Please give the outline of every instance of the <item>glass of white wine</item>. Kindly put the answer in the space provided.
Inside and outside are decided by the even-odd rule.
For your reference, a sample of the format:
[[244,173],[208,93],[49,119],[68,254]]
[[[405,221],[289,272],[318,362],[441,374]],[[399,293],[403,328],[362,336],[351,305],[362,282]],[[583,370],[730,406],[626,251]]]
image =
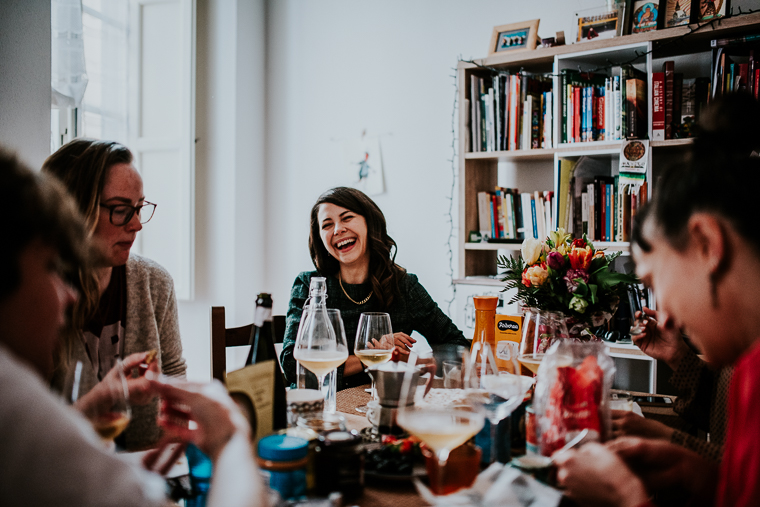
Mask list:
[[[388,362],[391,358],[395,346],[390,317],[389,313],[375,312],[365,312],[360,315],[354,347],[355,354],[367,369]],[[375,381],[373,376],[371,386],[372,398],[377,400],[375,385]],[[357,412],[367,413],[368,405],[356,407]]]
[[90,393],[85,393],[82,380],[83,372],[83,365],[82,361],[77,361],[67,375],[64,387],[68,401],[77,406],[91,422],[95,430],[104,441],[111,442],[126,429],[131,419],[131,409],[129,401],[129,391],[126,374],[121,360],[117,360],[113,368],[100,383],[95,386]]
[[294,358],[305,368],[317,376],[319,388],[324,391],[324,381],[326,376],[347,360],[348,356],[348,351],[345,332],[340,312],[336,309],[328,309],[321,306],[313,305],[308,308],[309,313],[302,321],[294,350]]
[[[418,438],[435,453],[438,463],[439,469],[443,470],[446,466],[451,451],[465,443],[473,437],[483,428],[485,419],[485,410],[477,398],[469,396],[450,405],[415,404],[408,407],[401,401],[396,422],[408,432]],[[401,391],[400,400],[405,400],[410,389],[416,389],[411,380],[415,365],[408,365],[410,372],[405,376]],[[441,482],[438,486],[440,492],[444,490],[443,478],[444,474],[440,473],[438,477]]]

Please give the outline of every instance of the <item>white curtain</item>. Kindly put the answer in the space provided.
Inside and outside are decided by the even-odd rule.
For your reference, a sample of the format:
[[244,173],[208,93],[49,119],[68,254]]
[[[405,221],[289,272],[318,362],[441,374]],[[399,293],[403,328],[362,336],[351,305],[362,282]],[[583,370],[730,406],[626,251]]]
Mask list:
[[85,64],[81,0],[52,0],[51,5],[51,51],[52,67],[51,71],[52,104],[60,108],[70,108],[79,107],[85,92],[88,81]]

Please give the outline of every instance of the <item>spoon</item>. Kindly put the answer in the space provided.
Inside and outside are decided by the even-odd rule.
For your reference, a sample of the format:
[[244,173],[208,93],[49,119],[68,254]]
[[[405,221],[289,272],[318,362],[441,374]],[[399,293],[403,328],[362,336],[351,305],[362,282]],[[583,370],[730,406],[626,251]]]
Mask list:
[[568,442],[560,449],[554,453],[551,458],[551,462],[553,463],[554,457],[558,454],[568,450],[572,448],[579,443],[585,438],[590,429],[586,428],[581,431],[581,432]]

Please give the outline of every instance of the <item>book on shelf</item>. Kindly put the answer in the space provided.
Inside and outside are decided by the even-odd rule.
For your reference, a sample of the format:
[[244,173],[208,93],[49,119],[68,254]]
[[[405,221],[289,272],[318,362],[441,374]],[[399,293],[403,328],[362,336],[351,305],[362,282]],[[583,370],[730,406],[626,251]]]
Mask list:
[[750,93],[757,98],[760,75],[755,57],[755,50],[760,43],[760,34],[728,39],[719,39],[711,41],[713,52],[711,84],[711,91],[713,98],[725,93],[742,92]]
[[665,105],[665,81],[663,72],[654,72],[652,76],[652,140],[659,141],[665,140],[665,124],[666,120]]
[[507,240],[521,240],[527,237],[541,238],[546,236],[548,232],[554,229],[555,218],[554,211],[554,191],[520,192],[516,189],[496,186],[493,192],[483,191],[477,192],[478,214],[478,226],[482,237],[488,240],[502,241]]
[[551,79],[541,75],[515,74],[502,72],[491,75],[481,76],[470,74],[470,119],[468,124],[471,152],[488,152],[508,150],[548,148],[553,147],[552,131],[553,113],[552,83]]
[[[625,102],[621,100],[621,75],[608,75],[583,72],[571,69],[562,69],[560,73],[560,143],[587,142],[609,140],[618,140],[622,138],[623,110]],[[619,67],[613,74],[620,71]]]
[[647,125],[646,121],[647,115],[647,109],[646,80],[636,77],[626,79],[627,130],[626,135],[627,139],[638,139],[647,135]]

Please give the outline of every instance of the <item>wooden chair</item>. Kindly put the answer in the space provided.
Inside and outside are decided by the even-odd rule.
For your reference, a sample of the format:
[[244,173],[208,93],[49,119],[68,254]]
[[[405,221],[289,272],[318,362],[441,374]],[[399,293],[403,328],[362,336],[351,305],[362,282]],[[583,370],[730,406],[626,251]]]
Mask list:
[[[226,370],[226,347],[248,346],[253,324],[232,328],[226,328],[225,307],[211,307],[211,357],[212,377],[224,382]],[[273,328],[275,344],[281,344],[284,338],[285,330],[285,316],[276,314],[273,318]],[[274,346],[278,354],[281,347]]]

